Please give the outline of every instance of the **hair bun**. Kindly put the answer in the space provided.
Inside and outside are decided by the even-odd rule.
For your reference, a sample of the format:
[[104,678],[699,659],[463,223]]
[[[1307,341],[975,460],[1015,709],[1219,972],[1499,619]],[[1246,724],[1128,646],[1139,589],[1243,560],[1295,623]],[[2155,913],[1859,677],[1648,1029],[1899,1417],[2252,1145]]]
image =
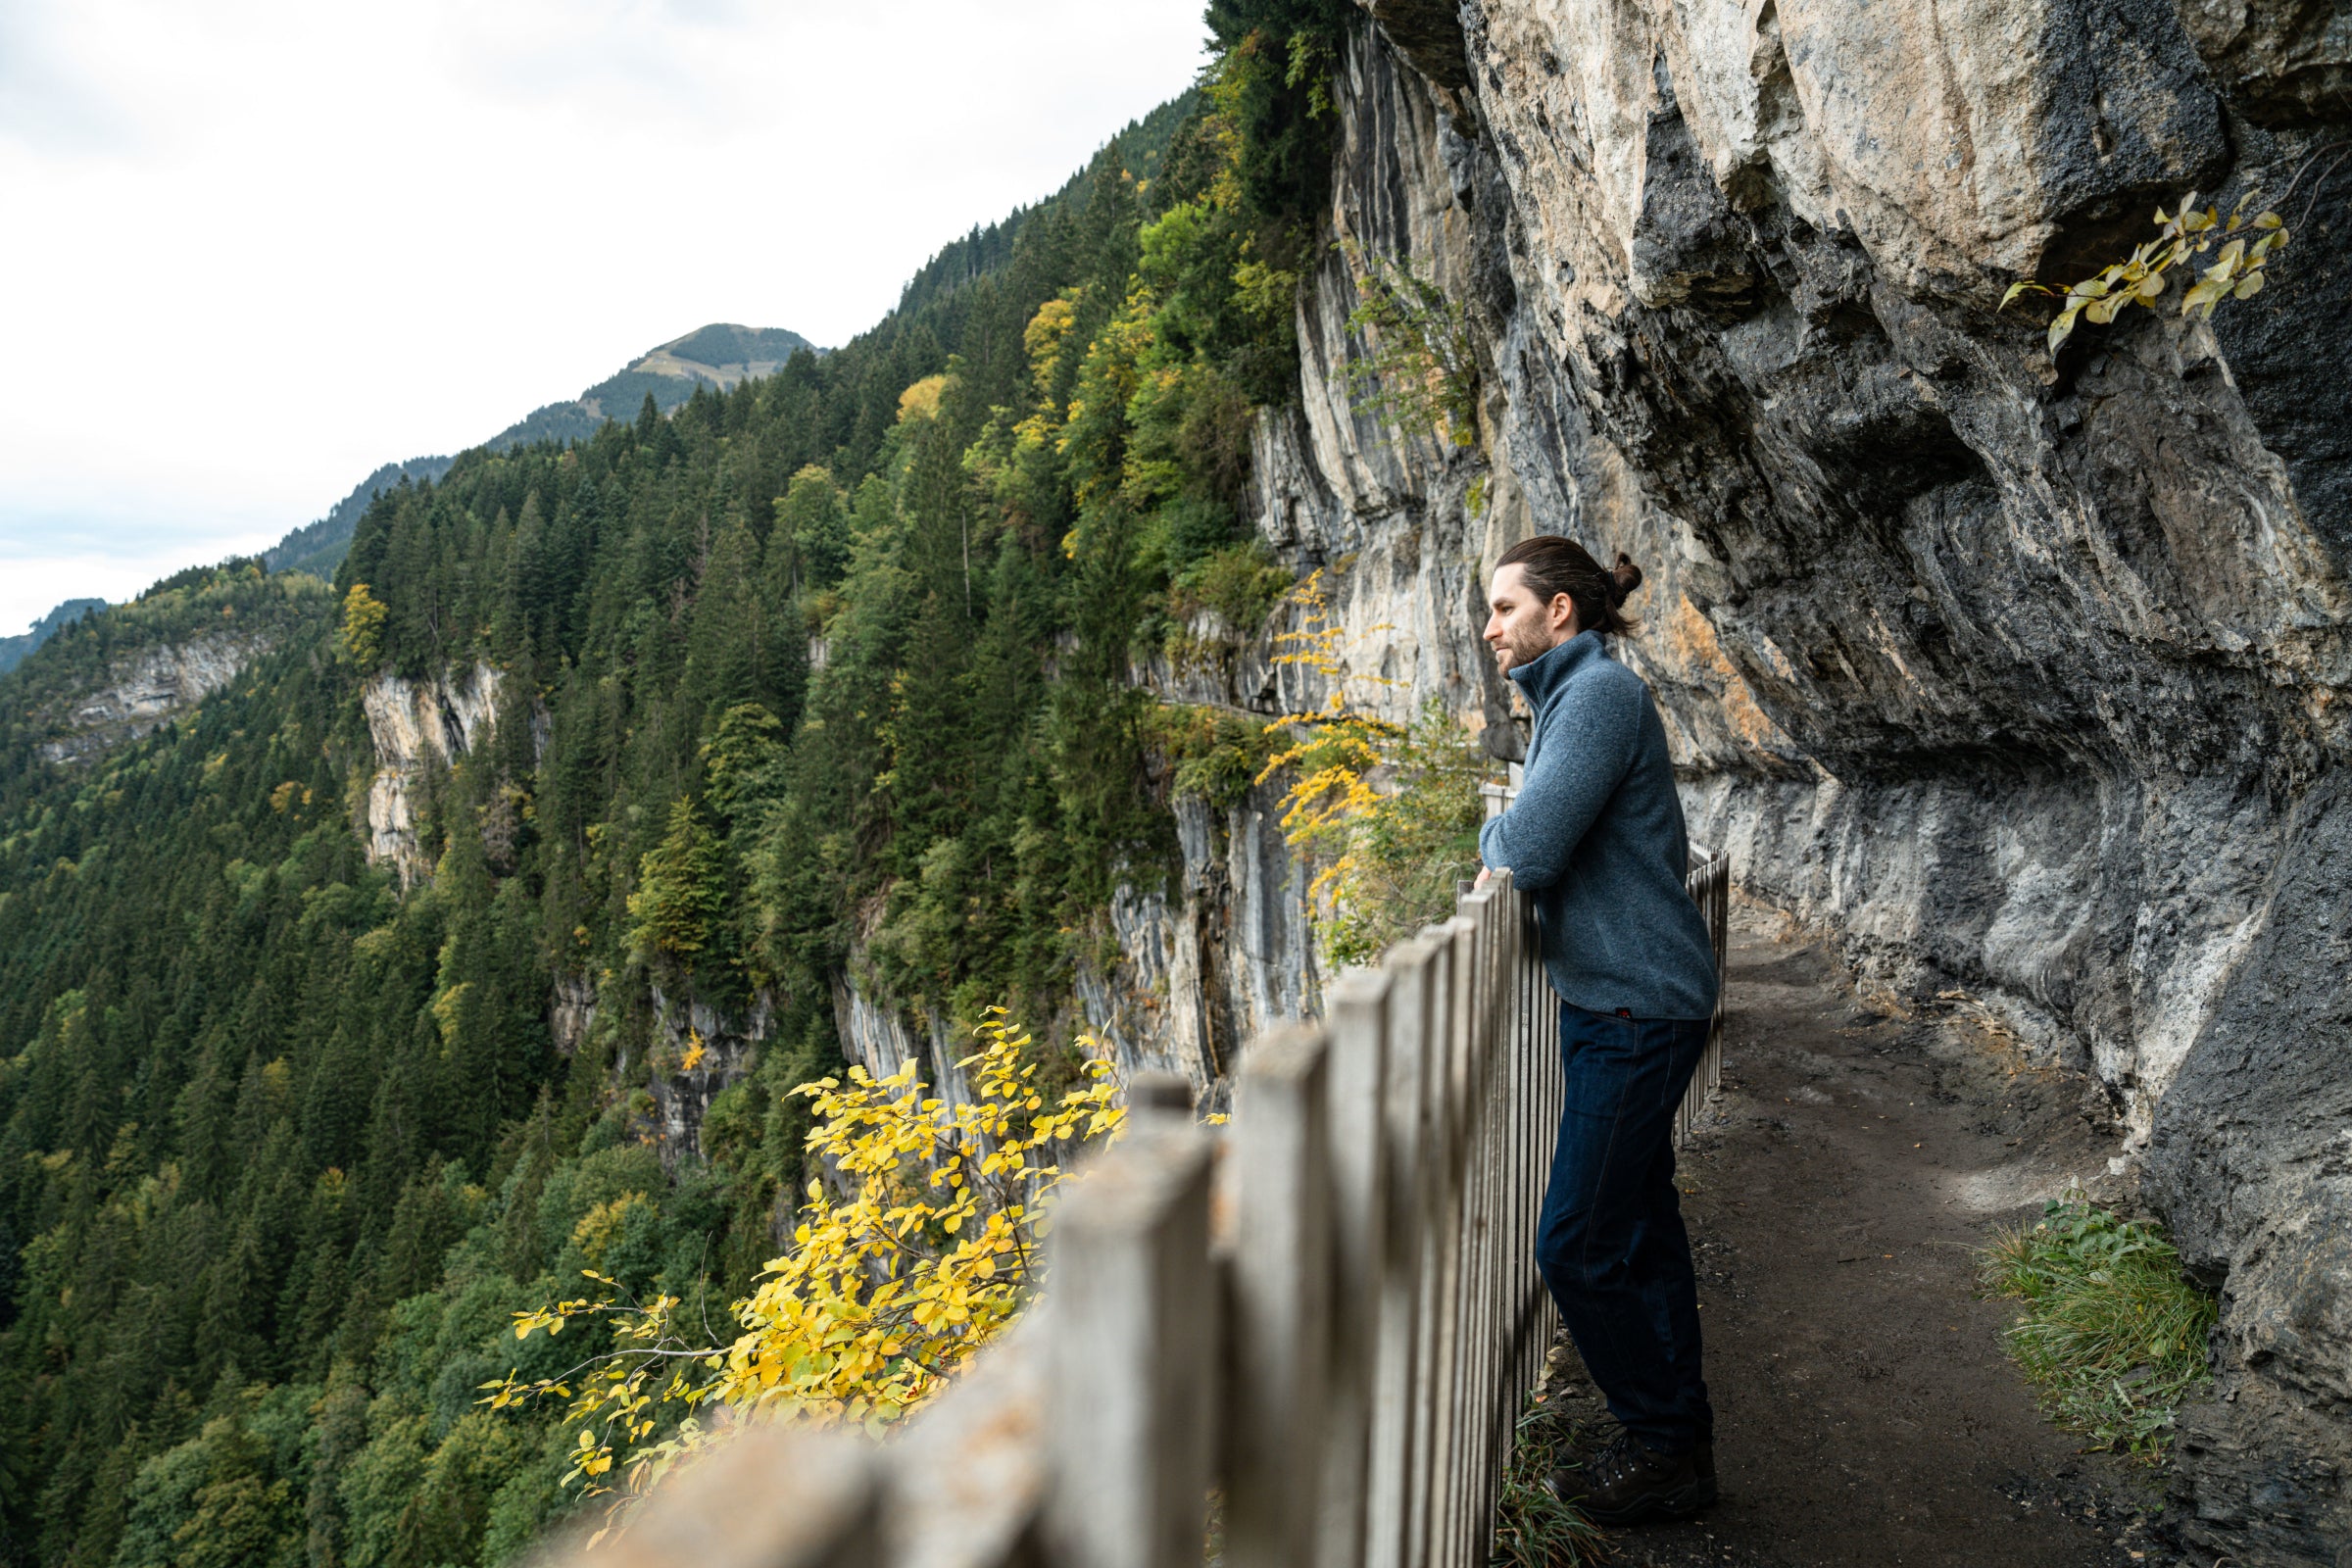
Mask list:
[[1642,582],[1643,574],[1625,553],[1619,552],[1613,568],[1605,574],[1608,579],[1611,604],[1621,605]]

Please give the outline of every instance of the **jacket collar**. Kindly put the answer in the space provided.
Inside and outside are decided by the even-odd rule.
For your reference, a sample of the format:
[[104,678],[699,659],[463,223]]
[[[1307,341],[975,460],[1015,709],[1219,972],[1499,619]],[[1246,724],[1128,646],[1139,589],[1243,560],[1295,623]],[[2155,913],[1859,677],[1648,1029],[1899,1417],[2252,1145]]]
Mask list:
[[1522,685],[1532,709],[1541,713],[1576,675],[1594,662],[1608,658],[1599,632],[1588,630],[1547,651],[1533,662],[1507,669],[1505,677]]

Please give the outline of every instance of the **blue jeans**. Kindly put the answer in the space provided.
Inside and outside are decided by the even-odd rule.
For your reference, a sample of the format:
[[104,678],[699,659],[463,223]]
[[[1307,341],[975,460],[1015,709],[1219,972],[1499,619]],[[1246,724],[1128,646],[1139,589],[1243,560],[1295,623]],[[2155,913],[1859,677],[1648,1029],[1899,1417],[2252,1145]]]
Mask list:
[[1694,1271],[1674,1179],[1673,1128],[1676,1111],[1704,1052],[1707,1020],[1638,1019],[1590,1011],[1562,1003],[1560,1041],[1567,1093],[1537,1240],[1536,1260],[1589,1371],[1615,1417],[1649,1449],[1675,1455],[1712,1439],[1712,1412],[1703,1379]]

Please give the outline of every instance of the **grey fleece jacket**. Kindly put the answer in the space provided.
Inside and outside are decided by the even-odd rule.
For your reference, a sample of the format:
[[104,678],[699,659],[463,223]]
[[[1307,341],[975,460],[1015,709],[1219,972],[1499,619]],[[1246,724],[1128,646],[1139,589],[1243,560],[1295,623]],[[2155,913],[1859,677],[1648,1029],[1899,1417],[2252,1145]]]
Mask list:
[[1686,887],[1688,840],[1662,722],[1644,681],[1609,657],[1598,633],[1588,631],[1506,672],[1527,694],[1535,717],[1520,794],[1509,810],[1484,825],[1481,858],[1489,867],[1510,868],[1515,885],[1534,895],[1541,925],[1543,956],[1553,990],[1573,1005],[1607,1014],[1623,1009],[1638,1018],[1700,1019],[1712,1014],[1718,987],[1710,932]]

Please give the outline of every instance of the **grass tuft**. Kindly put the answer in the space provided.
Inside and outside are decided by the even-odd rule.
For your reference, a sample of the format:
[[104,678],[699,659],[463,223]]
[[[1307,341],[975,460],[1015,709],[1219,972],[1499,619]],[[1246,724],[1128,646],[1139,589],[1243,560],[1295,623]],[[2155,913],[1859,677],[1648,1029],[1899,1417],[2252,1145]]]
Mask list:
[[1989,1294],[2025,1302],[2025,1310],[2005,1335],[2009,1349],[2057,1421],[2087,1436],[2096,1447],[2119,1448],[2154,1460],[2171,1441],[2178,1405],[2210,1382],[2206,1339],[2216,1320],[2215,1301],[2183,1277],[2178,1252],[2154,1223],[2125,1220],[2075,1196],[2047,1204],[2042,1219],[2005,1234],[1981,1252],[1980,1282]]
[[1513,1446],[1502,1483],[1491,1562],[1516,1568],[1579,1568],[1606,1560],[1602,1534],[1578,1509],[1554,1496],[1545,1484],[1548,1474],[1570,1457],[1575,1428],[1541,1393],[1531,1396],[1516,1425]]

